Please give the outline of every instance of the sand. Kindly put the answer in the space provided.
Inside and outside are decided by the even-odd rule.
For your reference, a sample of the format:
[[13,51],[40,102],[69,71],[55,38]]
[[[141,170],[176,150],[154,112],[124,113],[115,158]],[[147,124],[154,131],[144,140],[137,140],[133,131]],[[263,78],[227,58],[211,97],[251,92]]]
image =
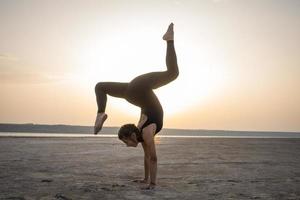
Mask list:
[[18,138],[0,137],[0,199],[111,199],[232,199],[300,199],[300,139],[235,139],[213,138],[157,138],[158,170],[157,186],[155,190],[147,191],[140,189],[140,184],[131,181],[143,177],[143,151],[140,145],[136,148],[128,148],[116,138]]

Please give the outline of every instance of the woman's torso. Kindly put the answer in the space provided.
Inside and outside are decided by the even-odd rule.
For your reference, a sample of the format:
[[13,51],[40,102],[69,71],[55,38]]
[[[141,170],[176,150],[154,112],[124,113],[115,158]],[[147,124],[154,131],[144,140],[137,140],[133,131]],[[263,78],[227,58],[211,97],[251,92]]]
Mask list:
[[141,113],[146,115],[147,116],[147,120],[142,127],[142,129],[152,123],[156,123],[156,133],[158,133],[161,129],[163,125],[163,110],[161,105],[157,97],[151,88],[148,88],[147,85],[137,81],[136,82],[134,78],[128,85],[128,87],[126,93],[126,100],[131,103],[141,108]]

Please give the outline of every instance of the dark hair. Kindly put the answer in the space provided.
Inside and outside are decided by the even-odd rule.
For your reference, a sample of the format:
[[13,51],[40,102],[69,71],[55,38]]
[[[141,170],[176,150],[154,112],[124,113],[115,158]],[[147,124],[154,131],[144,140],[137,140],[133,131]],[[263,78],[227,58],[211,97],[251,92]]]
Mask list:
[[133,124],[126,124],[122,126],[121,127],[118,132],[118,135],[119,139],[128,138],[130,137],[133,132],[138,133],[140,132],[138,128]]

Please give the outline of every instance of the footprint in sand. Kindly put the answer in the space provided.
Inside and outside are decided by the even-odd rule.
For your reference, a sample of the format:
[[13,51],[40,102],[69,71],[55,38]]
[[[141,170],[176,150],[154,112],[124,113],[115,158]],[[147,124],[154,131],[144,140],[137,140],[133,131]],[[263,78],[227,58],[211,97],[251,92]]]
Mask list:
[[47,183],[52,182],[54,181],[50,179],[44,179],[40,181],[43,182],[49,182]]
[[8,197],[7,200],[25,200],[25,198],[23,197]]
[[113,184],[112,186],[113,188],[116,187],[125,187],[125,185]]
[[55,197],[56,199],[61,200],[73,200],[70,198],[66,197],[61,194],[56,194]]
[[110,189],[110,187],[103,187],[100,189],[107,191],[113,191],[118,188],[122,188],[126,186],[122,184],[121,185],[119,184],[112,184]]
[[107,191],[112,191],[112,189],[105,187],[101,187],[102,190]]

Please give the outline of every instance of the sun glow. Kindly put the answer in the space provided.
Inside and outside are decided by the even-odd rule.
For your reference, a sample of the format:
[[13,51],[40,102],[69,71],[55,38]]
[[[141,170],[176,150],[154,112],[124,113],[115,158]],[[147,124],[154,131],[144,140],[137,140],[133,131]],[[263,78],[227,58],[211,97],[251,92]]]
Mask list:
[[[126,1],[64,1],[54,2],[53,1],[0,1],[0,18],[1,24],[0,37],[0,89],[1,93],[0,114],[0,121],[4,123],[26,123],[88,125],[93,125],[97,108],[94,86],[99,82],[105,81],[118,82],[128,82],[138,75],[154,71],[165,71],[166,44],[162,37],[170,22],[174,22],[175,46],[180,74],[176,80],[154,91],[160,100],[164,110],[164,127],[169,128],[277,131],[300,131],[300,109],[299,76],[300,72],[299,45],[300,25],[299,1],[242,1],[220,0],[190,1],[135,1],[131,4]],[[118,126],[124,123],[133,122],[137,123],[140,109],[125,100],[108,96],[107,109],[108,118],[104,126]]]
[[[124,33],[121,39],[115,35],[108,36],[103,40],[92,38],[81,45],[83,50],[80,52],[77,70],[72,75],[72,79],[84,90],[93,90],[97,82],[105,81],[120,82],[128,82],[137,75],[154,71],[161,71],[166,70],[165,61],[166,46],[164,42],[159,43],[152,33],[145,34],[133,33]],[[224,84],[226,77],[224,62],[220,59],[211,60],[217,55],[210,55],[209,52],[201,52],[187,41],[185,44],[179,42],[175,44],[180,74],[176,80],[156,90],[155,91],[162,104],[165,113],[169,115],[175,114],[202,102],[206,101],[220,92]],[[112,106],[121,110],[121,111],[134,116],[140,112],[138,108],[121,99],[108,97],[108,108]],[[146,46],[140,42],[144,37],[149,38]],[[200,53],[206,59],[197,59]]]

